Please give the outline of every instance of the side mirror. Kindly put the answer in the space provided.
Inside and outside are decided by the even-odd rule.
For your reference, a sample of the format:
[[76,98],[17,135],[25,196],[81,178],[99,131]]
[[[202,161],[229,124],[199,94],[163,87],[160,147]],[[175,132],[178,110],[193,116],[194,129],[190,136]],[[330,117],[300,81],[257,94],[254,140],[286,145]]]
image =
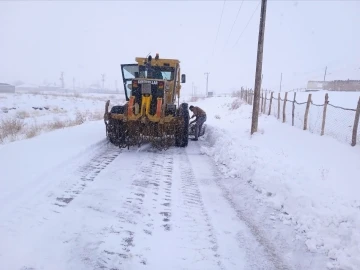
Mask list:
[[130,90],[132,90],[132,84],[127,84],[127,88]]
[[183,74],[181,76],[181,83],[186,83],[186,76],[187,75]]
[[139,78],[139,72],[135,72],[135,78]]

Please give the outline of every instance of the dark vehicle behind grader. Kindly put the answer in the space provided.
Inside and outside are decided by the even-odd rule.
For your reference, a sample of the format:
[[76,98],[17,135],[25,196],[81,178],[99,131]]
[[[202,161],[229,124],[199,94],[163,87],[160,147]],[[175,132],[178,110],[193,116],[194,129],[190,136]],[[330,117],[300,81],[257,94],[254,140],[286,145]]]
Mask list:
[[172,146],[185,147],[188,145],[189,119],[188,103],[179,103],[181,84],[186,82],[185,74],[180,75],[180,61],[175,59],[161,59],[157,53],[154,60],[151,55],[145,58],[135,57],[136,63],[132,64],[122,64],[121,68],[126,101],[125,105],[114,105],[109,112],[110,100],[106,101],[104,119],[106,130],[106,135],[111,143],[122,148],[133,146],[140,146],[144,143],[150,143],[158,149],[166,149]]

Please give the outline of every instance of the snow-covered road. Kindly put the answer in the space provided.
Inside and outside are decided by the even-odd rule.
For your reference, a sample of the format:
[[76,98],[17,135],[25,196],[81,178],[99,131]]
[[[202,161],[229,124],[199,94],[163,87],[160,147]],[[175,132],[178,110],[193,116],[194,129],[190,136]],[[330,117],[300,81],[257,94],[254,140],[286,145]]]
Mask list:
[[61,166],[41,176],[41,181],[32,181],[18,191],[1,196],[0,253],[0,269],[14,270],[45,269],[57,270],[72,269],[202,269],[292,269],[284,265],[283,257],[274,250],[277,243],[271,243],[262,237],[258,230],[250,227],[239,211],[221,183],[221,176],[210,158],[202,154],[197,143],[191,143],[187,149],[172,148],[165,152],[157,152],[149,148],[122,150],[111,145],[104,140],[93,145]]
[[[109,144],[105,139],[104,121],[88,121],[80,125],[46,132],[32,138],[0,144],[0,269],[10,270],[71,269],[292,269],[300,270],[339,269],[359,270],[359,215],[360,203],[357,197],[359,168],[356,164],[360,157],[358,147],[351,148],[328,137],[320,137],[282,124],[272,117],[262,116],[260,133],[250,137],[251,107],[237,102],[233,97],[201,100],[200,107],[209,112],[206,135],[197,142],[190,141],[186,149],[173,148],[159,153],[149,147],[120,149]],[[346,157],[340,162],[336,156]],[[234,102],[240,106],[233,109]]]

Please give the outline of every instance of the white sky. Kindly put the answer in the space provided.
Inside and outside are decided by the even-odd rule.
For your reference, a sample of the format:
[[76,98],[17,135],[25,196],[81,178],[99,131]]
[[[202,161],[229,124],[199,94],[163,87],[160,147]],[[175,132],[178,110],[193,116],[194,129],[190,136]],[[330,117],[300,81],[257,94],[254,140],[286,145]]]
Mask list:
[[[157,51],[163,58],[178,58],[182,64],[182,72],[187,74],[187,84],[182,87],[184,91],[190,93],[194,81],[199,93],[205,93],[205,72],[210,72],[209,81],[209,91],[229,92],[242,86],[254,87],[255,69],[260,9],[259,1],[226,1],[217,41],[215,41],[224,1],[58,1],[54,2],[48,1],[0,1],[0,81],[10,82],[19,79],[29,83],[41,84],[45,81],[59,83],[60,72],[65,71],[66,86],[72,87],[72,77],[76,78],[77,83],[90,84],[100,82],[102,73],[106,74],[106,87],[115,88],[115,79],[121,84],[121,76],[120,63],[133,63],[136,56],[146,56],[149,52],[154,56]],[[323,80],[325,66],[329,66],[327,79],[360,79],[360,37],[359,33],[360,17],[360,1],[268,1],[267,8],[264,52],[263,79],[263,87],[277,91],[280,83],[280,74],[283,73],[282,91],[306,87],[307,80]],[[257,6],[256,12],[236,45],[235,44]],[[231,28],[241,5],[239,16],[230,35]]]

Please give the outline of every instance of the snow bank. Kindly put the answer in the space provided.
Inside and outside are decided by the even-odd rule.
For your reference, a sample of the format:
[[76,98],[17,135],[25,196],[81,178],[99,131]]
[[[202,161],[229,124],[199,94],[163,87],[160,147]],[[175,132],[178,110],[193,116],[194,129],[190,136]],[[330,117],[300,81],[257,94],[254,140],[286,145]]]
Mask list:
[[18,141],[0,146],[0,170],[1,174],[0,181],[0,204],[10,203],[11,200],[15,201],[15,197],[26,191],[26,189],[31,187],[34,182],[43,181],[51,177],[51,171],[56,167],[60,167],[78,154],[94,147],[100,142],[105,143],[105,129],[103,121],[95,121],[77,127],[73,127],[62,130],[58,130],[27,140]]
[[353,148],[328,137],[322,137],[280,123],[272,116],[262,116],[259,121],[259,132],[251,137],[250,132],[252,106],[240,104],[238,109],[231,110],[234,106],[234,100],[229,98],[220,99],[216,98],[198,102],[197,104],[208,112],[207,133],[205,137],[207,144],[202,148],[203,152],[213,158],[225,177],[236,178],[240,181],[245,181],[258,192],[260,200],[269,204],[274,209],[275,215],[269,219],[277,219],[290,226],[296,233],[296,239],[291,240],[304,242],[310,252],[325,254],[329,258],[327,265],[328,269],[360,269],[360,231],[360,200],[358,195],[360,168],[359,164],[360,156],[359,146]]
[[[53,131],[33,138],[0,145],[0,245],[0,269],[67,269],[64,250],[69,245],[61,239],[65,232],[69,235],[74,235],[64,223],[59,214],[58,197],[74,196],[80,192],[84,182],[80,180],[81,176],[77,173],[83,169],[84,164],[91,164],[92,157],[99,157],[99,154],[119,148],[109,146],[105,137],[105,129],[103,121],[94,121],[78,126]],[[85,176],[100,169],[95,164],[93,168],[87,168]],[[48,267],[36,266],[43,261]],[[74,220],[71,215],[67,220],[72,224]],[[76,216],[83,212],[77,208]],[[33,263],[32,267],[26,267],[28,263]],[[50,222],[46,228],[44,221]]]

